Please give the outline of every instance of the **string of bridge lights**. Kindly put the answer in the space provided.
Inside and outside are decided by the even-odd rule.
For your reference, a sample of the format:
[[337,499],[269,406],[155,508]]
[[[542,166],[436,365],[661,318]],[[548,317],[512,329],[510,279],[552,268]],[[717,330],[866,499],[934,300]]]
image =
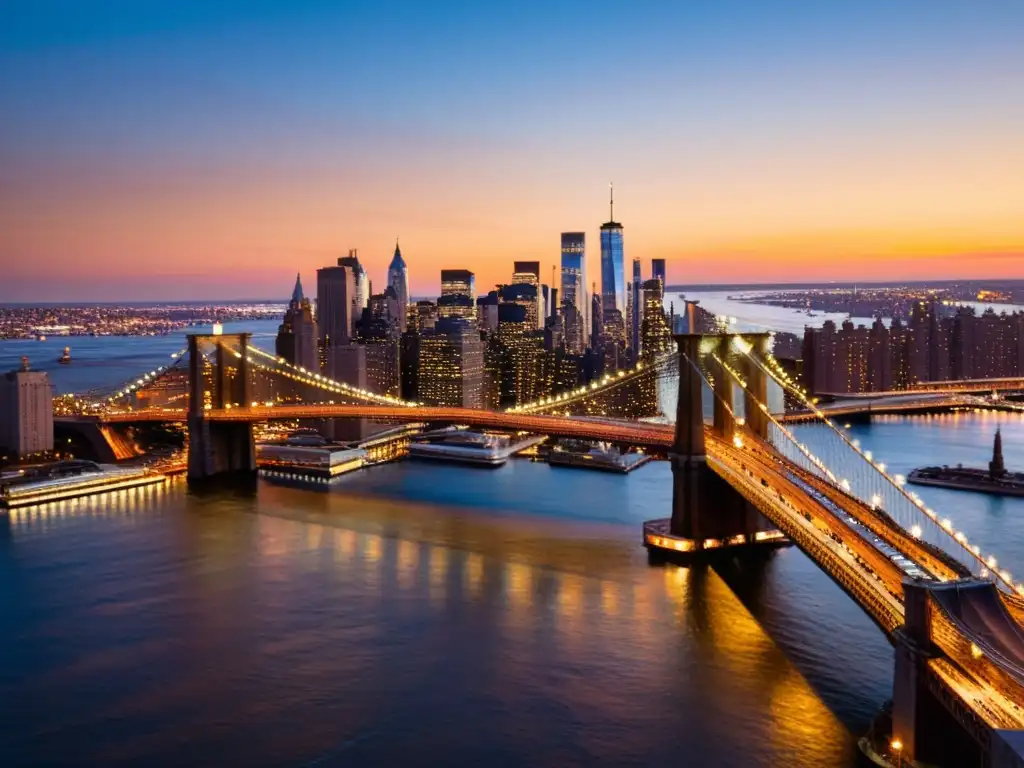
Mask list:
[[[627,378],[639,373],[648,367],[638,360],[634,367],[617,371],[615,374],[606,374],[600,379],[565,392],[540,398],[530,403],[510,407],[505,411],[510,412],[524,413],[552,406],[558,406],[569,405],[594,394],[598,391],[604,391],[625,382]],[[669,354],[655,365],[670,359],[673,355]]]
[[156,368],[152,371],[144,374],[134,382],[128,384],[118,391],[107,398],[107,403],[111,403],[118,398],[129,395],[135,390],[140,388],[159,376],[165,371],[177,364],[178,359],[182,357],[188,349],[184,348],[170,356],[175,362],[163,365]]
[[[303,367],[291,364],[282,357],[272,355],[257,347],[249,345],[247,351],[272,361],[278,366],[295,371],[291,374],[284,370],[262,366],[254,360],[252,354],[247,355],[247,360],[264,369],[287,376],[295,380],[329,391],[359,396],[372,401],[376,401],[383,404],[410,407],[417,407],[418,403],[404,400],[388,395],[382,395],[335,380],[321,374],[309,371]],[[240,358],[242,353],[235,351],[236,357]]]
[[[952,520],[947,517],[940,520],[938,514],[926,504],[917,493],[907,492],[902,476],[893,477],[887,472],[884,462],[875,461],[871,452],[862,450],[859,441],[850,439],[817,405],[804,389],[796,384],[771,353],[765,353],[764,358],[766,365],[750,355],[751,346],[737,339],[736,347],[776,381],[781,386],[796,396],[808,409],[834,432],[843,442],[891,485],[899,495],[934,522],[940,530],[953,540],[973,559],[980,565],[980,574],[983,579],[990,574],[1012,590],[1024,596],[1024,584],[1014,583],[1011,573],[1005,569],[998,569],[998,559],[993,555],[984,556],[977,544],[971,545],[965,533],[955,529]],[[793,440],[792,433],[776,421],[767,410],[767,406],[761,402],[760,407],[779,428]],[[844,478],[838,484],[845,492],[850,492],[850,482]],[[815,460],[805,446],[798,443],[802,453]],[[915,525],[911,532],[916,538],[920,536],[920,527]],[[822,466],[835,484],[835,476]],[[872,506],[877,506],[881,499],[872,499]]]

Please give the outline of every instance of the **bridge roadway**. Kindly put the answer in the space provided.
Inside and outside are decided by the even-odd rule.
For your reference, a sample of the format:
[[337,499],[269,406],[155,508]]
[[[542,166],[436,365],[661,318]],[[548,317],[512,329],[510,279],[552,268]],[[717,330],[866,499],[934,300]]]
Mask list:
[[[708,463],[853,597],[892,639],[892,632],[905,621],[902,599],[903,571],[856,534],[829,510],[789,480],[793,465],[763,446],[739,448],[716,437],[709,440]],[[941,695],[953,694],[959,704],[967,707],[974,716],[994,729],[1024,730],[1024,642],[1019,624],[1010,614],[1003,596],[990,584],[978,589],[975,581],[972,596],[961,600],[940,597],[930,605],[936,644],[955,664],[944,658],[929,659],[927,666]],[[847,512],[863,512],[839,497],[829,497]],[[939,587],[959,599],[959,580]],[[935,555],[925,550],[922,567]]]
[[819,393],[825,397],[832,397],[836,399],[889,397],[918,393],[973,394],[999,392],[1024,392],[1024,377],[1017,377],[921,382],[911,385],[909,389],[856,393]]
[[[953,580],[971,577],[970,571],[947,553],[910,535],[890,517],[882,511],[873,508],[814,473],[786,462],[787,470],[839,507],[849,511],[851,516],[872,533],[903,554],[928,574],[941,581]],[[772,452],[774,461],[780,461],[780,457]]]
[[[998,401],[992,401],[966,394],[918,393],[903,392],[895,396],[880,396],[851,398],[836,402],[820,404],[817,408],[826,418],[850,416],[902,414],[961,408],[989,408],[1015,410],[1014,405]],[[808,410],[799,410],[776,415],[778,421],[791,423],[817,421],[821,418],[816,411]]]
[[[674,443],[674,427],[669,425],[583,419],[475,409],[422,406],[339,405],[278,405],[206,410],[203,418],[216,422],[249,422],[327,418],[358,418],[381,421],[424,422],[441,422],[463,424],[475,427],[526,431],[553,436],[617,442],[663,450]],[[102,423],[135,423],[145,421],[186,421],[186,411],[179,409],[146,409],[137,411],[111,411],[99,417]]]

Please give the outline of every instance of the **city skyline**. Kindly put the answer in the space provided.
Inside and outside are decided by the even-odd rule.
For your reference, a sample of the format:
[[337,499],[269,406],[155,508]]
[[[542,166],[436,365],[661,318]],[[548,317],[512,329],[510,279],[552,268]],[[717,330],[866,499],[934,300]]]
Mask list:
[[[596,246],[609,180],[619,188],[618,217],[629,225],[629,256],[667,259],[668,282],[862,280],[1024,277],[1022,127],[1024,59],[1016,30],[1024,28],[1024,8],[1003,3],[980,9],[954,3],[865,4],[829,10],[791,1],[770,14],[754,3],[700,4],[682,9],[654,1],[637,10],[578,3],[494,9],[453,6],[338,7],[316,2],[83,8],[65,0],[48,0],[9,14],[0,43],[0,88],[8,118],[1,130],[0,259],[5,271],[0,301],[196,299],[277,296],[297,270],[306,274],[357,247],[367,272],[383,280],[398,234],[409,267],[410,295],[430,295],[440,268],[472,268],[482,287],[504,282],[510,261],[540,259],[545,276],[558,260],[559,233],[584,230]],[[565,28],[575,29],[586,45],[564,46]],[[591,246],[587,273],[599,274],[598,248]]]

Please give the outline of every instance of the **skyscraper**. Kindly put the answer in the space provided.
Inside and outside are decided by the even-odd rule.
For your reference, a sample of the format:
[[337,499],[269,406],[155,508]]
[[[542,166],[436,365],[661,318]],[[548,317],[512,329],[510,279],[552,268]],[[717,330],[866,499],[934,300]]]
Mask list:
[[590,334],[590,302],[587,292],[585,246],[585,232],[563,232],[561,236],[561,253],[560,300],[563,305],[575,307],[577,311],[571,318],[567,317],[565,325],[565,340],[567,350],[572,354],[582,354],[587,345]]
[[358,258],[358,249],[350,249],[347,257],[339,258],[338,262],[339,266],[346,266],[352,269],[354,290],[351,301],[351,318],[352,328],[361,319],[363,310],[368,306],[370,291],[368,277]]
[[641,336],[641,321],[643,306],[642,292],[643,294],[641,260],[634,256],[632,264],[632,277],[630,288],[631,305],[630,310],[630,346],[634,359],[638,358],[640,350]]
[[304,296],[299,273],[297,274],[292,296],[277,335],[275,343],[276,354],[292,364],[314,372],[319,371],[318,342],[318,334],[317,325],[310,302]]
[[537,300],[538,288],[537,284],[519,283],[514,283],[509,285],[502,286],[497,293],[501,304],[516,304],[522,307],[526,315],[527,330],[538,330],[538,321],[537,314],[538,304]]
[[0,448],[19,456],[25,456],[53,450],[54,442],[52,392],[46,372],[29,370],[28,359],[23,357],[21,369],[0,375]]
[[419,338],[417,395],[421,402],[432,405],[477,408],[482,407],[484,359],[484,347],[479,332],[472,323],[460,318],[450,317],[439,319],[433,330],[424,332]]
[[667,277],[666,268],[666,260],[661,258],[654,258],[652,261],[652,279],[657,279],[661,281],[662,285],[662,290],[664,291]]
[[540,261],[515,261],[512,281],[512,285],[528,285],[534,287],[533,307],[527,309],[528,321],[534,329],[542,329],[544,318],[543,303],[540,282]]
[[464,269],[441,269],[441,296],[456,295],[465,295],[475,302],[475,276],[472,271]]
[[644,282],[640,293],[643,309],[641,324],[641,342],[642,360],[652,362],[672,351],[672,333],[667,320],[664,307],[663,284],[660,279],[656,278]]
[[339,260],[339,265],[317,269],[317,309],[318,335],[321,346],[328,347],[348,343],[353,335],[353,308],[356,290],[356,274],[351,266],[341,265]]
[[408,315],[409,293],[407,268],[396,238],[396,244],[394,254],[388,270],[388,285],[393,289],[398,305],[398,328],[400,334],[407,329],[408,321]]
[[626,310],[626,298],[623,232],[623,226],[614,220],[614,204],[613,191],[610,187],[610,220],[600,226],[601,256],[601,289],[604,333],[606,344],[612,343],[622,345],[626,342],[625,326]]
[[[543,350],[543,334],[534,329],[525,305],[509,302],[504,302],[498,305],[499,323],[491,341],[497,347],[499,372],[499,403],[506,407],[518,405],[534,399],[540,394],[538,390],[538,377]],[[523,285],[515,288],[533,288]]]

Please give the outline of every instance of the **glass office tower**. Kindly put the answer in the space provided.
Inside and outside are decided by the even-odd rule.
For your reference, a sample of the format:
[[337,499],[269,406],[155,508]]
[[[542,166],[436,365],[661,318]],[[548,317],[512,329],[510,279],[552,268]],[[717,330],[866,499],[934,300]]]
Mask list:
[[559,301],[563,304],[570,304],[576,308],[577,312],[565,329],[567,350],[573,354],[582,354],[589,342],[590,330],[590,303],[587,291],[585,247],[585,232],[563,232],[561,236],[561,267]]
[[600,231],[602,287],[601,288],[605,341],[624,345],[626,341],[626,327],[627,309],[623,233],[623,226],[614,220],[613,209],[613,197],[610,196],[610,220],[601,226]]

